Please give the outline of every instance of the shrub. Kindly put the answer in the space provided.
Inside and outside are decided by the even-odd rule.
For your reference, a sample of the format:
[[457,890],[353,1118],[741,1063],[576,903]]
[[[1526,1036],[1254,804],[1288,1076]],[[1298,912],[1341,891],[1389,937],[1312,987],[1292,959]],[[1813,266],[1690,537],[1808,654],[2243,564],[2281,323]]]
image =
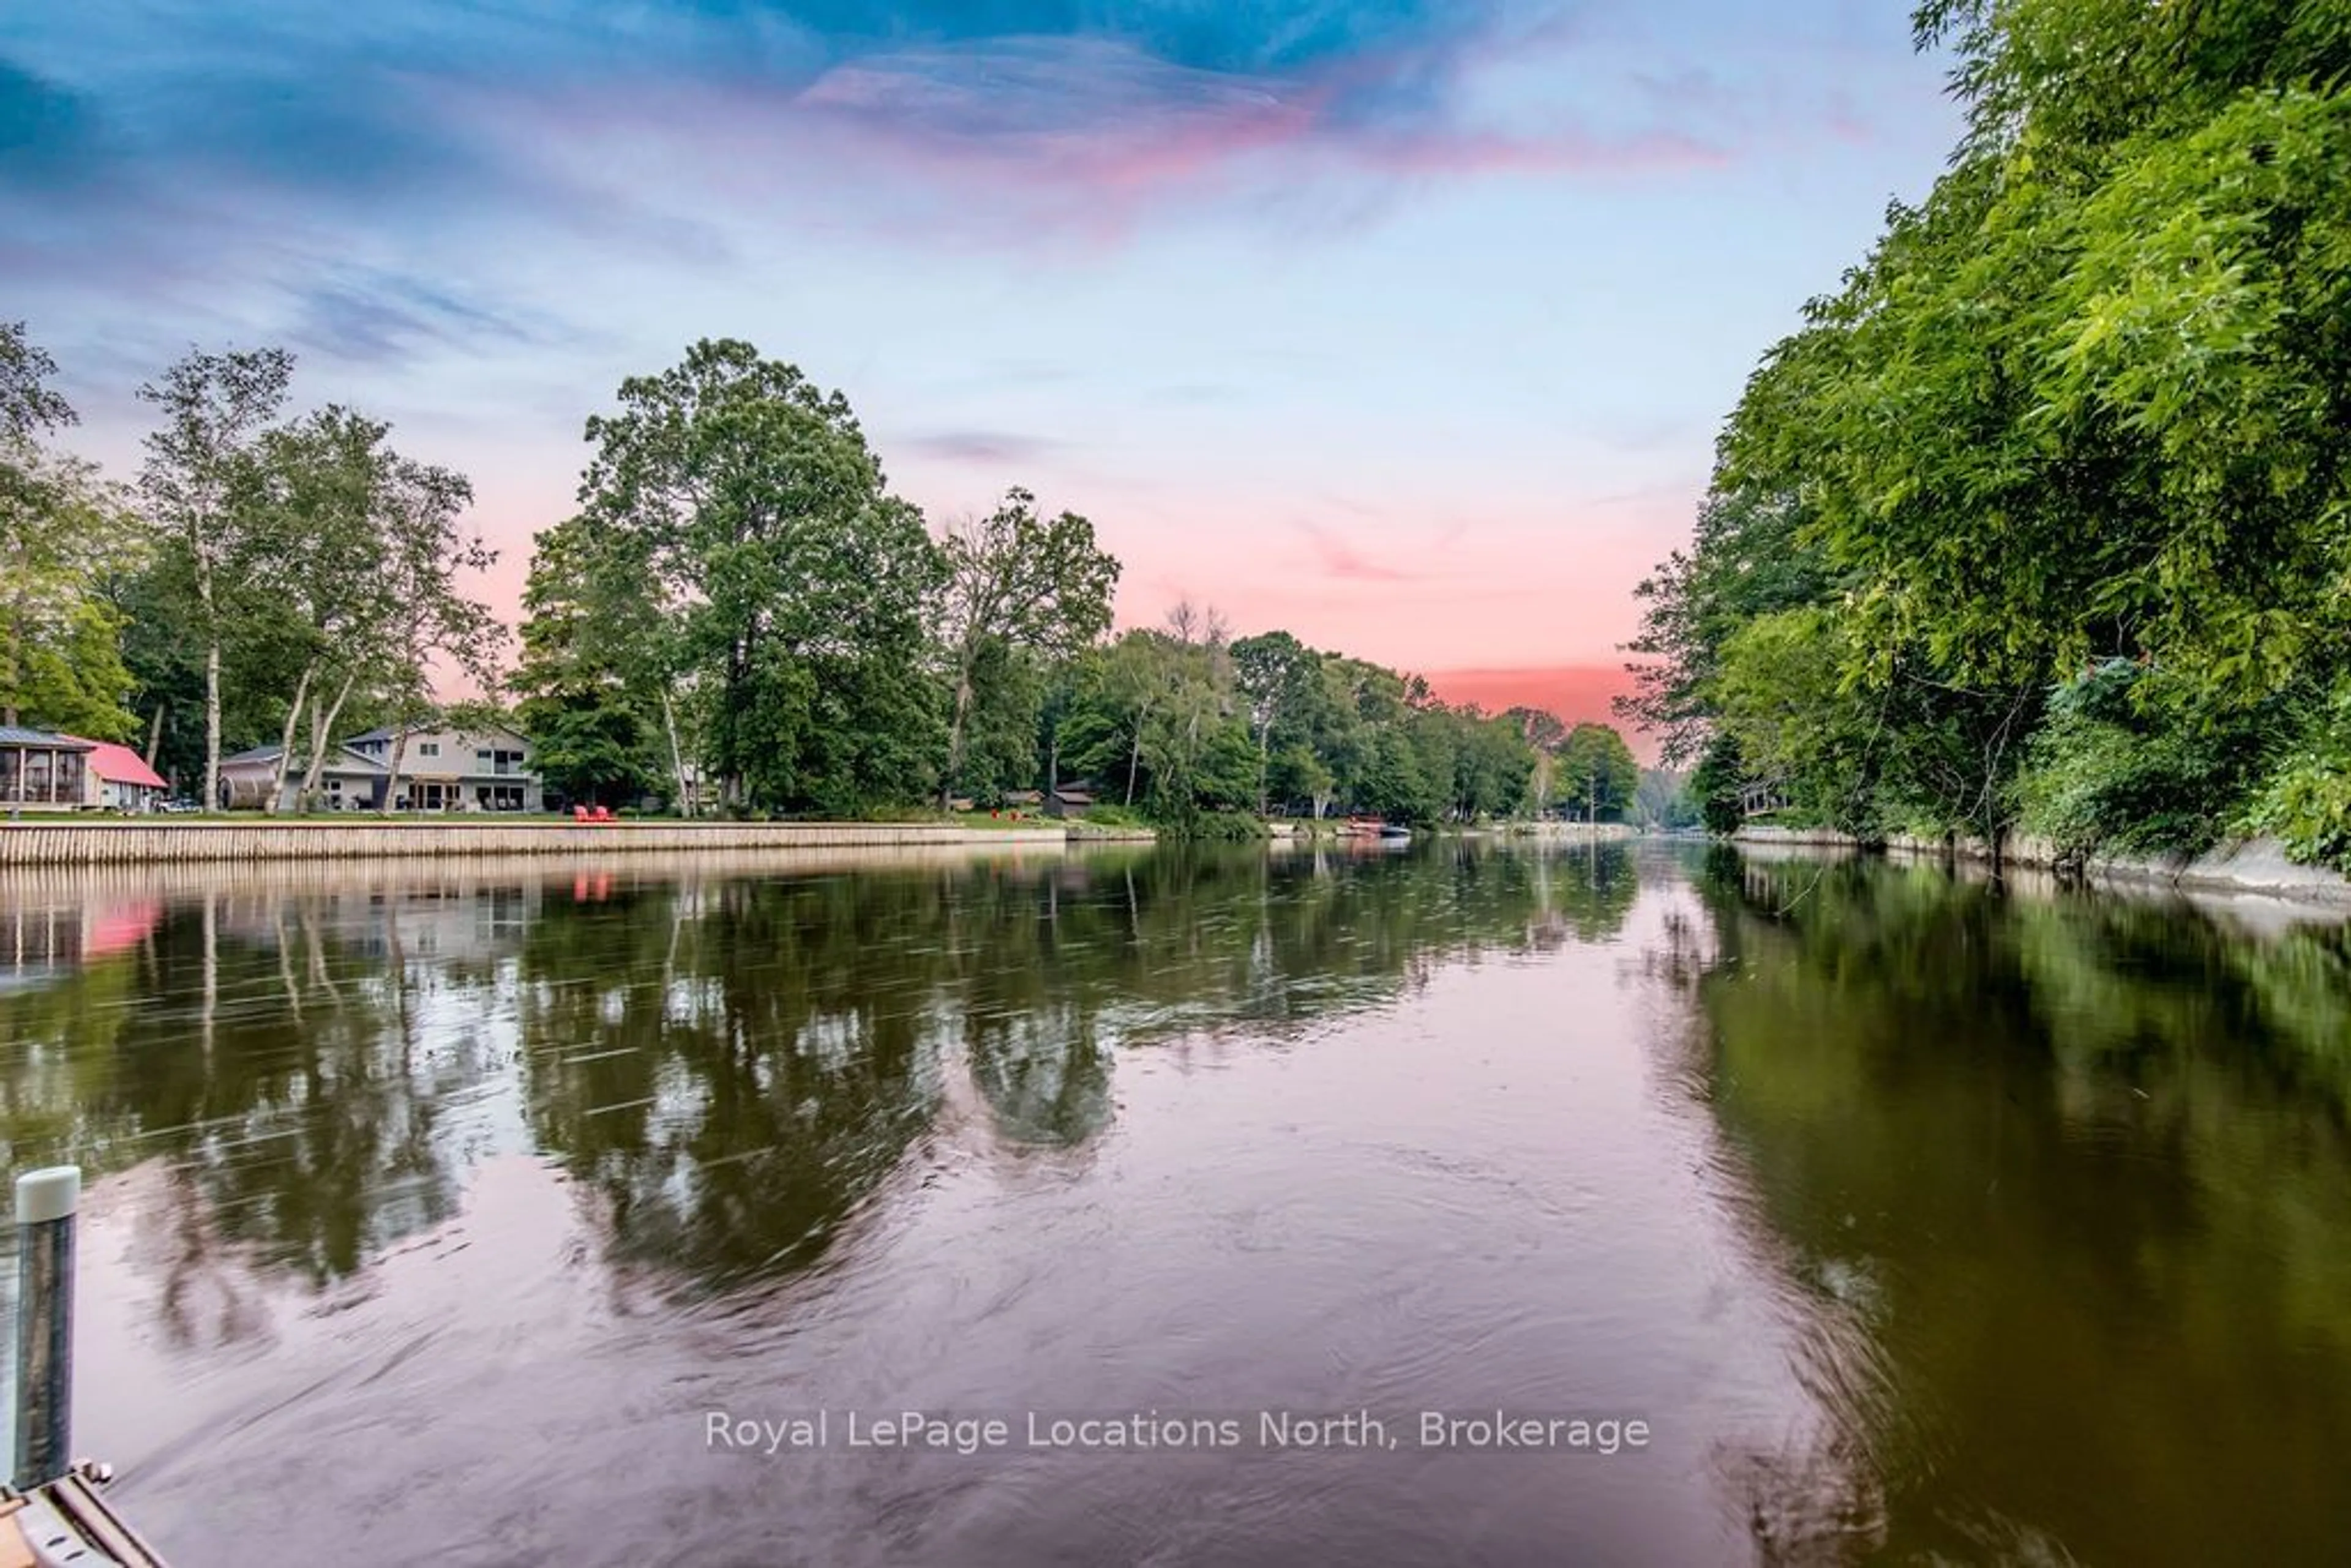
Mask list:
[[2200,715],[2169,703],[2159,674],[2116,658],[2056,688],[2050,696],[2047,722],[2032,740],[2030,759],[2015,783],[2019,826],[2025,833],[2048,839],[2065,855],[2079,857],[2098,853],[2196,853],[2209,848],[2238,826],[2239,807],[2261,772],[2282,719],[2274,705],[2219,716]]
[[2241,824],[2246,831],[2273,835],[2281,840],[2292,859],[2351,873],[2351,690],[2347,690],[2305,729],[2302,744],[2287,755],[2255,795]]

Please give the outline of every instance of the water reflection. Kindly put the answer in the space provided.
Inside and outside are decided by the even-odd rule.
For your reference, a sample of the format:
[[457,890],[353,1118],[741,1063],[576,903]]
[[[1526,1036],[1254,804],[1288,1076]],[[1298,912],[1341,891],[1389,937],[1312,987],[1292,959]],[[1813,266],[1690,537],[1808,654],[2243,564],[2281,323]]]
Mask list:
[[[1444,962],[1604,937],[1623,925],[1636,884],[1621,850],[1559,859],[1449,843],[1403,856],[1130,851],[1036,859],[690,868],[402,865],[178,882],[131,942],[50,944],[34,984],[0,995],[0,1138],[14,1166],[73,1158],[98,1176],[161,1159],[176,1208],[173,1278],[201,1271],[208,1247],[235,1245],[262,1265],[322,1286],[455,1210],[469,1170],[486,1156],[531,1148],[556,1159],[596,1206],[614,1260],[707,1290],[809,1265],[940,1115],[976,1106],[1004,1148],[1077,1149],[1113,1115],[1113,1067],[1120,1049],[1180,1032],[1284,1030],[1398,997]],[[16,891],[10,907],[47,909],[46,931],[106,921],[120,879],[99,872]]]
[[1805,1336],[1800,1369],[1832,1424],[1820,1443],[1763,1461],[1750,1480],[1758,1539],[1790,1560],[2179,1563],[2341,1561],[2338,1446],[2351,1427],[2351,926],[2186,903],[1998,888],[1936,870],[1801,860],[1769,865],[1718,852],[1699,875],[1705,926],[1685,930],[1680,975],[1703,1009],[1691,1076],[1735,1149],[1755,1245],[1783,1280]]
[[[386,1561],[1094,1562],[2172,1563],[2343,1561],[2336,1456],[2351,1411],[2351,942],[2341,925],[1824,860],[1441,842],[1374,854],[1139,852],[647,866],[423,865],[211,873],[146,892],[99,876],[13,891],[56,932],[33,980],[0,996],[0,1130],[17,1166],[69,1156],[102,1174],[90,1226],[90,1418],[190,1561],[238,1561],[242,1530],[326,1554],[358,1534]],[[1447,1454],[1137,1463],[1134,1456],[835,1456],[787,1471],[719,1463],[695,1438],[713,1398],[763,1415],[824,1405],[960,1410],[1532,1406],[1653,1417],[1659,1447],[1606,1468]],[[90,942],[96,916],[144,895],[162,906],[126,941]],[[365,1464],[386,1429],[402,1434],[400,1464]]]

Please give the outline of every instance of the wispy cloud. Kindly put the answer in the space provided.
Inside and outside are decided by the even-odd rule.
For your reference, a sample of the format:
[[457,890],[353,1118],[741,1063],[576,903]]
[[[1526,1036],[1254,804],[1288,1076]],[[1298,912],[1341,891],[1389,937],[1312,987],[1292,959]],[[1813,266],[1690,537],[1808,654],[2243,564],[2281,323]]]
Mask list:
[[1397,583],[1417,580],[1426,574],[1405,570],[1374,559],[1340,534],[1320,525],[1308,524],[1302,527],[1321,570],[1327,578],[1349,582]]
[[895,437],[893,446],[946,461],[985,466],[995,466],[1039,462],[1064,451],[1065,443],[1040,437],[997,431],[973,429],[935,431]]
[[[1231,6],[1155,0],[1102,6],[1061,0],[743,0],[611,7],[578,0],[418,4],[329,26],[305,0],[228,0],[152,7],[139,25],[108,7],[73,8],[0,25],[0,230],[37,186],[73,198],[50,217],[52,266],[75,248],[166,248],[193,235],[217,251],[267,243],[270,214],[285,208],[378,229],[434,230],[480,218],[713,250],[681,215],[695,194],[863,194],[878,225],[956,215],[968,230],[1020,197],[1000,231],[1046,225],[1121,233],[1157,200],[1211,190],[1249,197],[1317,175],[1393,182],[1512,174],[1643,173],[1715,163],[1724,153],[1665,117],[1650,126],[1530,123],[1483,115],[1473,102],[1479,72],[1520,50],[1559,43],[1564,0],[1272,0]],[[218,209],[214,221],[165,225],[154,216],[159,192]]]

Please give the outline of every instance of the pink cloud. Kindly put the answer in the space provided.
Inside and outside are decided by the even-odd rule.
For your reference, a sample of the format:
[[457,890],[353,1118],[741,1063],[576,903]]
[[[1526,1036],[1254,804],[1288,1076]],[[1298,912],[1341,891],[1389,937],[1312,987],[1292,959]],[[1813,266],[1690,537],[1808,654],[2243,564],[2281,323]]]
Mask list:
[[1255,78],[1179,67],[1106,38],[1026,38],[860,57],[799,88],[600,84],[593,96],[486,94],[461,107],[490,126],[520,156],[549,162],[580,183],[642,189],[651,174],[670,189],[685,183],[724,190],[748,212],[763,203],[806,199],[817,184],[855,188],[859,223],[938,237],[944,219],[1016,228],[1039,223],[1118,238],[1148,201],[1224,191],[1294,189],[1302,180],[1646,176],[1718,167],[1730,161],[1724,150],[1668,124],[1607,134],[1573,123],[1531,126],[1475,123],[1458,107],[1459,60],[1432,74],[1433,87],[1407,109],[1372,110],[1358,97],[1375,62],[1317,78]]
[[1311,524],[1304,527],[1322,572],[1327,578],[1345,581],[1374,582],[1409,582],[1425,574],[1410,572],[1377,562],[1353,546],[1342,535]]

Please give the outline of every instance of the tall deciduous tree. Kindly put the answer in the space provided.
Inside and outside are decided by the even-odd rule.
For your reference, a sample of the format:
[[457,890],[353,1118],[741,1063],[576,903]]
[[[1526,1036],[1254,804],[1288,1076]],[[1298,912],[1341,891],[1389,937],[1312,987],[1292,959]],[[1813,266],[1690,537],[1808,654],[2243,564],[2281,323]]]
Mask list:
[[120,653],[120,621],[103,591],[106,582],[135,563],[138,545],[125,499],[91,465],[46,448],[41,438],[76,421],[71,405],[46,383],[57,371],[53,358],[27,339],[23,323],[0,323],[0,723],[29,722],[108,738],[121,738],[133,722],[122,705],[132,683]]
[[521,653],[508,687],[521,697],[517,719],[534,741],[538,768],[549,784],[575,800],[599,802],[628,799],[664,776],[678,810],[690,816],[694,802],[672,682],[674,662],[664,646],[664,620],[611,549],[611,539],[585,517],[576,516],[538,534],[522,600]]
[[1611,727],[1586,722],[1573,727],[1559,751],[1559,779],[1570,798],[1583,801],[1586,821],[1621,819],[1632,803],[1639,783],[1639,768],[1623,736]]
[[383,537],[383,577],[390,610],[376,632],[375,654],[385,677],[396,723],[384,803],[392,805],[401,782],[408,727],[431,710],[432,674],[444,662],[484,689],[495,689],[506,630],[487,606],[465,594],[463,579],[495,565],[496,553],[464,519],[473,497],[469,480],[451,470],[386,454],[379,468],[377,499]]
[[1120,563],[1098,548],[1090,521],[1066,510],[1049,521],[1039,517],[1031,492],[1015,487],[992,515],[948,529],[942,547],[946,574],[938,609],[940,636],[951,664],[953,686],[946,764],[941,785],[943,808],[964,779],[967,733],[980,675],[992,650],[1001,651],[997,663],[1008,666],[1024,657],[1067,658],[1096,641],[1109,627]]
[[614,551],[675,628],[679,677],[697,685],[704,708],[703,749],[727,802],[851,810],[879,798],[919,798],[914,783],[935,765],[937,720],[925,671],[923,612],[944,570],[917,510],[887,493],[882,470],[843,397],[818,390],[793,366],[764,359],[747,342],[698,341],[672,371],[623,382],[618,413],[590,419],[587,436],[597,446],[580,491],[582,514],[612,536]]
[[283,349],[220,352],[193,351],[138,392],[161,414],[162,426],[149,434],[141,486],[150,518],[159,529],[165,548],[180,557],[194,602],[193,631],[202,644],[204,672],[204,801],[218,802],[222,709],[222,653],[235,601],[247,591],[264,559],[256,546],[256,448],[262,432],[285,402],[294,361]]
[[1247,707],[1258,754],[1258,810],[1261,816],[1268,810],[1272,772],[1272,737],[1279,726],[1303,714],[1311,700],[1311,687],[1320,669],[1318,656],[1287,631],[1276,631],[1237,640],[1230,648],[1235,674]]
[[297,741],[306,711],[312,721],[308,765],[301,784],[306,807],[318,787],[326,747],[383,623],[398,608],[389,570],[382,488],[390,455],[382,446],[389,426],[333,405],[287,425],[266,432],[256,444],[256,528],[268,538],[257,577],[284,628],[284,641],[298,670],[283,718],[278,756],[265,810],[277,811],[298,752]]

